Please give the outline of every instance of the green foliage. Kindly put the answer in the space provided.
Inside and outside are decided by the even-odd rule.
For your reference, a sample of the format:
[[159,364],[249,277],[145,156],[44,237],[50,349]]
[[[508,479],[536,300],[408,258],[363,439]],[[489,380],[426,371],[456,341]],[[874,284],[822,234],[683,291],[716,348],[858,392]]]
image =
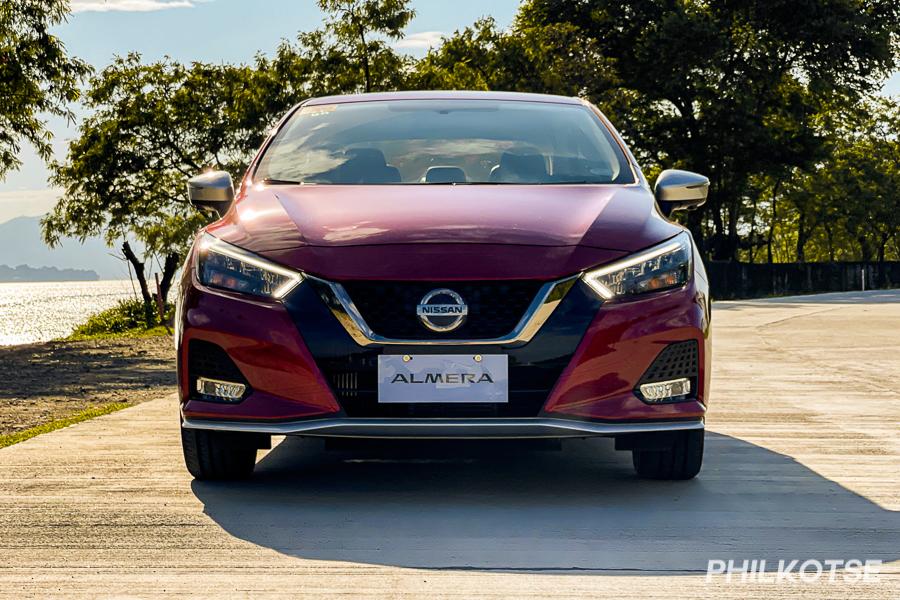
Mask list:
[[324,39],[315,33],[300,36],[301,44],[310,49],[314,47],[311,42],[326,42],[320,46],[328,64],[335,67],[334,72],[341,81],[342,87],[356,83],[356,89],[350,90],[367,92],[394,89],[402,82],[401,77],[408,63],[389,46],[387,40],[397,40],[403,37],[403,30],[416,13],[408,7],[409,0],[319,0],[319,7],[330,16],[326,22]]
[[246,67],[220,66],[195,63],[188,67],[169,60],[143,65],[138,55],[133,54],[116,60],[91,80],[85,103],[92,112],[81,124],[78,137],[70,143],[67,162],[55,164],[52,182],[64,189],[64,195],[43,222],[44,239],[53,246],[64,236],[88,237],[102,234],[110,245],[129,235],[136,237],[153,255],[183,254],[193,232],[208,219],[188,204],[183,192],[186,179],[208,168],[229,170],[238,180],[250,155],[261,142],[268,114],[262,114],[253,88],[255,71]]
[[866,261],[900,257],[900,180],[900,140],[896,137],[900,127],[900,102],[880,98],[858,106],[830,131],[828,156],[809,170],[796,171],[783,192],[792,218],[788,228],[796,232],[796,255],[798,260],[805,260],[808,254],[824,260],[855,258]]
[[398,54],[389,43],[402,38],[404,29],[415,14],[409,7],[409,0],[319,0],[318,5],[328,15],[323,29],[298,33],[296,44],[285,42],[279,46],[274,61],[257,63],[259,67],[272,66],[271,87],[285,86],[291,92],[289,101],[275,102],[285,109],[305,97],[391,90],[404,88],[406,75],[412,65],[411,58]]
[[148,306],[142,301],[138,299],[122,300],[114,307],[100,312],[90,317],[82,324],[75,328],[69,339],[80,339],[117,334],[165,333],[164,323],[171,321],[174,314],[174,308],[171,304],[166,306],[165,319],[161,322],[155,306]]
[[3,0],[0,4],[0,181],[11,170],[22,165],[18,157],[22,142],[29,142],[45,160],[51,157],[50,134],[42,120],[47,114],[72,118],[69,104],[79,98],[78,84],[90,72],[87,63],[68,57],[61,41],[49,32],[51,28],[63,22],[67,14],[68,4],[67,0]]
[[581,94],[585,78],[598,81],[604,78],[606,60],[591,51],[592,42],[577,35],[577,28],[570,24],[562,23],[540,28],[529,28],[528,35],[500,30],[492,18],[484,18],[444,39],[441,46],[432,50],[416,64],[409,81],[410,86],[421,89],[461,89],[536,92],[576,96]]
[[67,161],[54,164],[51,182],[65,191],[61,199],[41,223],[44,240],[53,247],[66,235],[82,239],[101,234],[110,245],[129,238],[139,240],[148,255],[140,261],[128,247],[122,248],[137,276],[145,303],[152,301],[144,266],[157,260],[162,264],[161,290],[164,297],[195,231],[211,219],[188,204],[184,192],[186,179],[208,168],[227,170],[239,182],[250,158],[264,139],[273,118],[273,105],[268,94],[274,86],[261,58],[260,68],[196,63],[186,66],[168,59],[144,65],[137,54],[117,58],[91,80],[84,104],[92,111],[80,125],[79,136],[70,143]]

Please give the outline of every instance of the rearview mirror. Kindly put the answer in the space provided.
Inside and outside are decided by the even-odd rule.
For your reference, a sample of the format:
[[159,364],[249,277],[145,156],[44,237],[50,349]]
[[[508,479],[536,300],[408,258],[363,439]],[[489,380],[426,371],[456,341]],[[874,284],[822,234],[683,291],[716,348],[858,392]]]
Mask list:
[[708,178],[700,174],[681,170],[669,169],[663,171],[657,178],[654,190],[658,202],[663,213],[668,216],[673,212],[680,210],[689,210],[699,207],[706,201],[710,182]]
[[187,183],[187,192],[189,202],[198,209],[215,212],[222,217],[234,201],[234,187],[230,174],[224,171],[212,171],[190,178]]

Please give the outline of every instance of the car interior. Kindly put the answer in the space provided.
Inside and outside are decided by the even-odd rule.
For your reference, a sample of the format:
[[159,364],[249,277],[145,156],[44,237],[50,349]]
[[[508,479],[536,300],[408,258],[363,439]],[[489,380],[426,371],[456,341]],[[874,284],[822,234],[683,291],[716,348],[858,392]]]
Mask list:
[[331,150],[331,156],[340,164],[307,178],[308,182],[338,184],[388,184],[411,183],[441,184],[490,183],[504,184],[561,183],[577,183],[583,181],[612,180],[613,174],[607,164],[572,156],[546,156],[531,149],[503,151],[498,158],[481,157],[493,166],[487,167],[487,176],[471,175],[466,171],[466,166],[483,170],[482,166],[439,164],[418,166],[418,162],[447,159],[465,162],[458,157],[418,157],[409,163],[407,170],[415,169],[421,175],[410,177],[403,177],[399,168],[389,163],[383,151],[374,147],[355,147],[340,151]]

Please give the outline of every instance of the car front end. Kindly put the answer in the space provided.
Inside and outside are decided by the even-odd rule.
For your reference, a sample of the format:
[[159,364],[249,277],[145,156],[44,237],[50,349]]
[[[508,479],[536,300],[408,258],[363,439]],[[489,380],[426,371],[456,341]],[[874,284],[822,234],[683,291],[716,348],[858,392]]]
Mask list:
[[[575,160],[547,157],[544,168],[526,152],[502,151],[495,167],[485,162],[484,182],[457,180],[472,175],[471,148],[441,159],[461,166],[409,164],[408,170],[425,173],[407,186],[403,156],[395,139],[359,117],[351,123],[367,146],[341,150],[345,163],[317,163],[318,182],[265,176],[266,155],[278,146],[278,132],[256,159],[225,216],[198,234],[182,275],[176,320],[182,424],[186,460],[196,477],[249,475],[257,448],[266,447],[272,435],[372,438],[527,438],[614,437],[618,448],[633,451],[638,474],[662,478],[689,478],[699,470],[710,374],[709,299],[705,270],[688,231],[663,216],[659,205],[617,134],[593,108],[567,98],[568,105],[588,112],[619,160],[618,181],[585,182],[561,170]],[[332,118],[342,101],[323,98],[295,109],[293,118]],[[430,101],[453,102],[460,98],[416,96],[410,109],[431,113]],[[488,102],[539,102],[497,95],[479,99]],[[520,181],[527,167],[539,170],[541,182]],[[361,164],[370,165],[362,182],[353,181]],[[378,155],[397,156],[398,170]],[[488,110],[475,103],[464,110]],[[375,97],[384,105],[398,100]],[[291,118],[280,129],[291,130]]]

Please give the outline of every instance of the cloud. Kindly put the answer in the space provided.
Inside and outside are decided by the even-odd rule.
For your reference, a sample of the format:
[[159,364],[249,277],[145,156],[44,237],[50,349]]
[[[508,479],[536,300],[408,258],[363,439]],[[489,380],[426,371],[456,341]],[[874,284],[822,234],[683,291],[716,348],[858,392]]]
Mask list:
[[146,12],[177,8],[189,8],[195,6],[197,0],[71,0],[71,9],[73,13],[84,12],[109,12],[113,11],[134,12]]
[[22,216],[41,216],[46,213],[55,205],[56,201],[62,194],[62,189],[52,189],[4,191],[0,193],[0,223]]
[[394,44],[394,47],[408,49],[427,49],[433,47],[440,46],[444,33],[440,31],[426,31],[408,35],[401,40]]

